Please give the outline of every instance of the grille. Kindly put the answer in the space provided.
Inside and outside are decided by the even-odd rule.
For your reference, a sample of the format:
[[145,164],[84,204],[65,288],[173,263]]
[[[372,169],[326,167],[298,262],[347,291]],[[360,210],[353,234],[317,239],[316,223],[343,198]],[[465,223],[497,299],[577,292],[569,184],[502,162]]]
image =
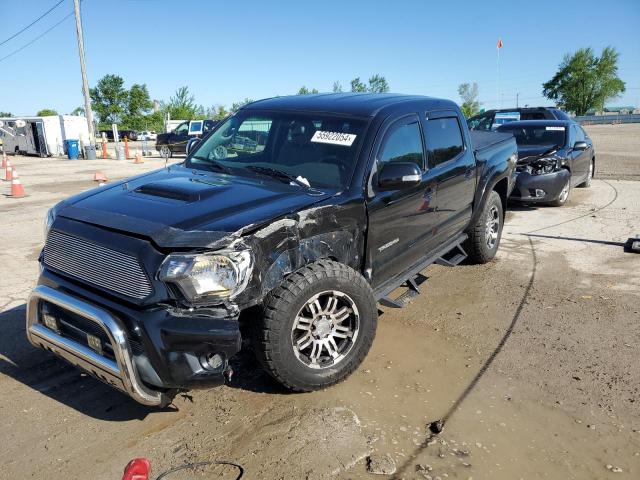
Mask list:
[[145,298],[152,293],[152,287],[138,260],[134,257],[87,241],[70,235],[55,231],[51,231],[47,239],[44,250],[44,263],[49,266],[73,277],[119,294],[139,299]]

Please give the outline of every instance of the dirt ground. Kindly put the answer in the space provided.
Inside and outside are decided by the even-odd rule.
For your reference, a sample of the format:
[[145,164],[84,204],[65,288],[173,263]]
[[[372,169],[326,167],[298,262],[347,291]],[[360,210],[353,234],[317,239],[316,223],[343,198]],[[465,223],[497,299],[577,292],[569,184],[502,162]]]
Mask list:
[[[24,333],[25,299],[38,278],[37,256],[43,241],[42,222],[47,208],[67,195],[92,187],[91,176],[100,169],[114,180],[163,166],[164,160],[147,158],[143,165],[111,160],[76,161],[13,157],[29,197],[15,201],[0,194],[0,445],[0,478],[118,479],[128,460],[141,455],[151,460],[155,474],[186,463],[222,459],[240,463],[249,479],[374,479],[366,464],[394,463],[396,472],[387,479],[640,479],[640,254],[623,252],[624,241],[640,232],[640,125],[588,126],[597,150],[597,177],[590,189],[574,189],[565,208],[514,206],[509,210],[498,259],[484,266],[430,267],[420,296],[402,310],[384,309],[374,346],[361,368],[348,381],[324,391],[306,394],[287,394],[265,375],[247,352],[234,359],[236,374],[228,386],[178,397],[171,407],[161,410],[145,408],[28,344]],[[179,473],[167,478],[237,478],[237,467],[221,466]],[[430,434],[428,424],[444,419],[444,429],[438,436]],[[0,182],[0,193],[8,192],[7,182]]]

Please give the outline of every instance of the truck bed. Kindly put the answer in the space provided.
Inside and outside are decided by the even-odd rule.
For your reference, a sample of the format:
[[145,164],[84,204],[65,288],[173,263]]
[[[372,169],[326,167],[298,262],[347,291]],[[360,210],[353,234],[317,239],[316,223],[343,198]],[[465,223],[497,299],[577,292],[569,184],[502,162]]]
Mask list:
[[471,142],[474,152],[479,152],[514,137],[511,133],[503,133],[471,130],[470,133]]

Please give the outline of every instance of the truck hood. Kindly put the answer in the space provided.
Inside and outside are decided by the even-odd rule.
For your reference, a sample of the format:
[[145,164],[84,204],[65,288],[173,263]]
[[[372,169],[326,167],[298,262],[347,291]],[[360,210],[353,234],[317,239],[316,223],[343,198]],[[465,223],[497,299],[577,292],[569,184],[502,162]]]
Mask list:
[[150,237],[161,247],[204,247],[219,243],[224,238],[232,239],[246,231],[262,226],[279,217],[308,207],[330,197],[333,193],[320,192],[257,177],[235,176],[185,168],[181,165],[175,165],[170,167],[106,187],[101,187],[68,199],[58,210],[57,215],[75,220],[129,233]]

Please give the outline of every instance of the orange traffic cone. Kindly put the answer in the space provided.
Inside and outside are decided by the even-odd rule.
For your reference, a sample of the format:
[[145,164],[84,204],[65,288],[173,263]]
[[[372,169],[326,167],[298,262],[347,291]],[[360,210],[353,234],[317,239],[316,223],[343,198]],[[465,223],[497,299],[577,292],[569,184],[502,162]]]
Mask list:
[[8,160],[6,161],[5,172],[5,180],[8,181],[12,181],[12,174],[13,168],[12,168],[10,160]]
[[134,163],[136,164],[140,164],[144,163],[142,159],[142,157],[139,150],[136,150]]
[[94,174],[93,179],[93,181],[98,182],[98,186],[103,186],[107,181],[108,183],[108,178],[103,172],[99,171],[98,171]]
[[2,155],[2,167],[0,168],[6,168],[7,159],[6,154],[3,150]]
[[21,198],[26,196],[24,188],[21,183],[19,177],[17,170],[12,171],[12,178],[11,191],[10,198]]

